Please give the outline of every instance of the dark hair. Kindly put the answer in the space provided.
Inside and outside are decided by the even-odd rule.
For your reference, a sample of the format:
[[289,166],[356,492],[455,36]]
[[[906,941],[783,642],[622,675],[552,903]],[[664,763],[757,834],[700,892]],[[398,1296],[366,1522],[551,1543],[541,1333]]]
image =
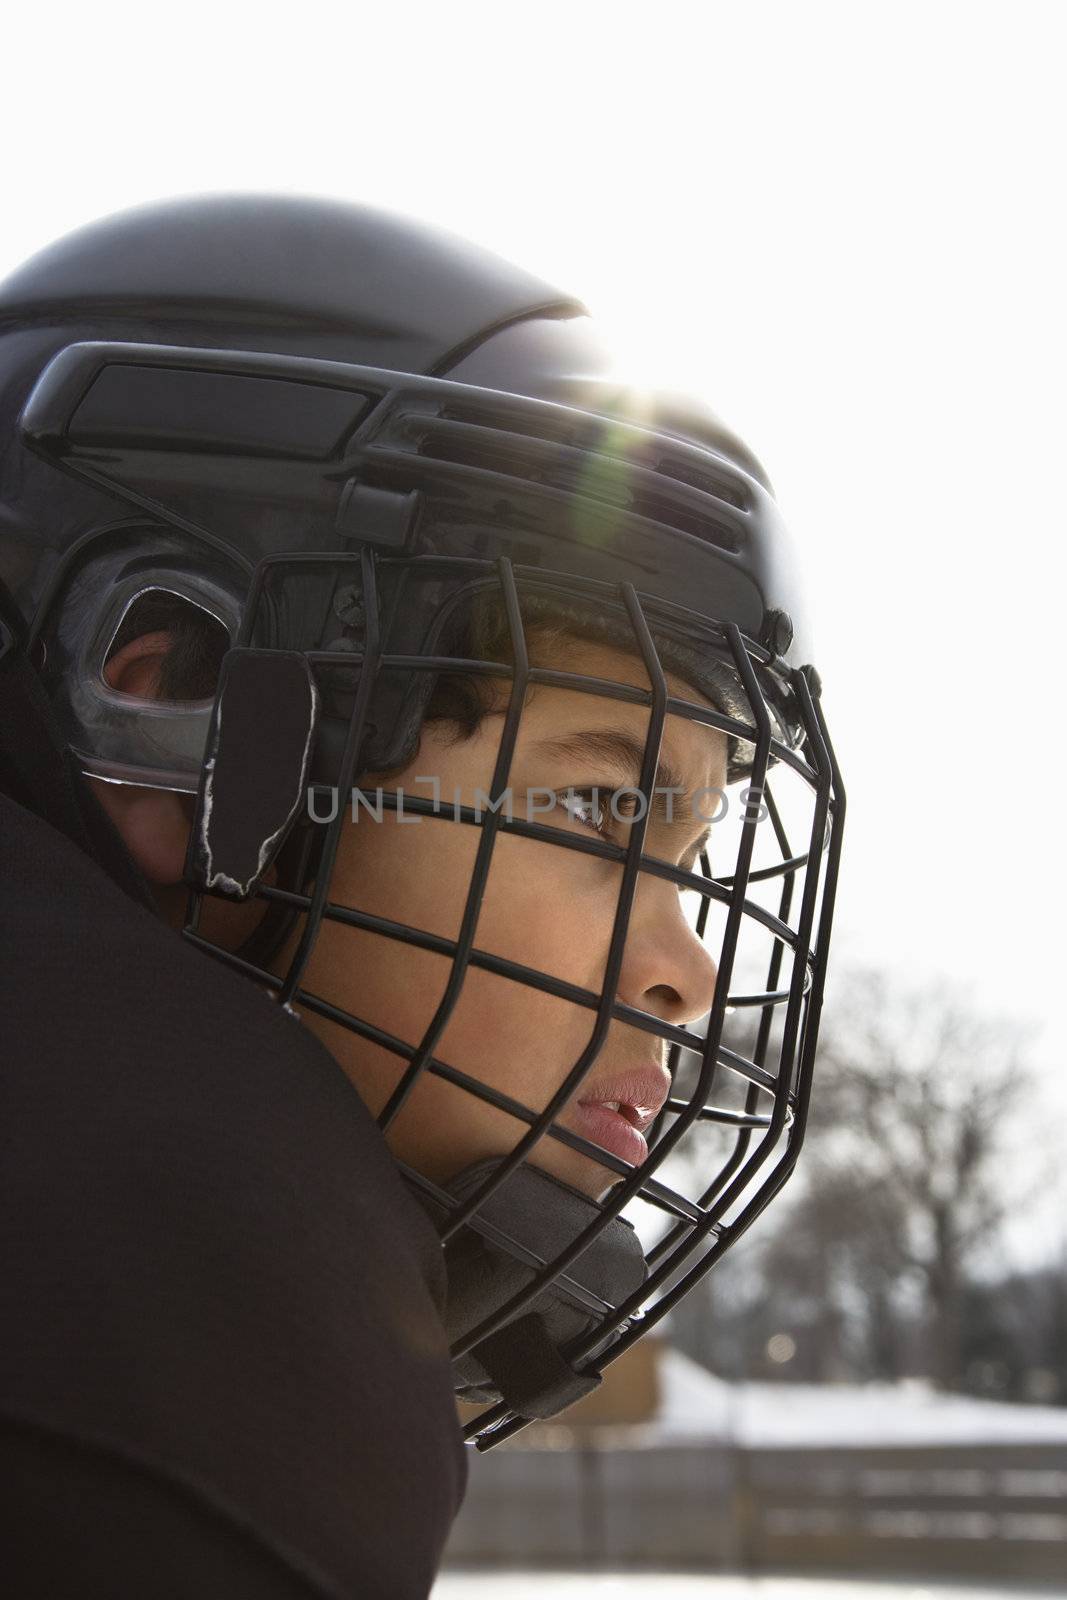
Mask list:
[[[443,672],[437,677],[424,713],[424,721],[446,721],[455,725],[457,740],[471,738],[489,712],[501,710],[508,698],[508,679],[480,674]],[[448,640],[445,653],[463,659],[512,664],[513,658],[510,629],[502,606],[492,599],[488,604],[472,608]],[[555,619],[546,615],[534,616],[523,607],[523,619],[526,642],[532,660],[544,665],[554,653],[552,646],[562,647],[574,633]]]

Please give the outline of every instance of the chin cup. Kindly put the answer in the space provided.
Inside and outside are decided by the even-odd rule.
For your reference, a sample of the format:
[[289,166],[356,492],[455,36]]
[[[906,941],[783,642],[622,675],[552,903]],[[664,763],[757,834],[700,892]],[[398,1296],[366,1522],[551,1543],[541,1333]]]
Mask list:
[[[644,1282],[647,1274],[643,1248],[631,1224],[619,1217],[610,1219],[580,1256],[512,1319],[453,1361],[456,1395],[465,1402],[504,1402],[525,1419],[540,1419],[558,1414],[601,1382],[597,1362],[626,1328],[613,1328],[592,1357],[576,1370],[564,1351],[601,1325],[614,1323],[616,1307]],[[453,1347],[530,1283],[543,1266],[563,1253],[602,1212],[590,1197],[539,1169],[521,1164],[443,1246],[449,1284],[443,1322]],[[464,1202],[501,1166],[503,1158],[492,1158],[468,1167],[440,1190],[407,1169],[418,1198],[438,1225],[451,1215],[448,1200]]]

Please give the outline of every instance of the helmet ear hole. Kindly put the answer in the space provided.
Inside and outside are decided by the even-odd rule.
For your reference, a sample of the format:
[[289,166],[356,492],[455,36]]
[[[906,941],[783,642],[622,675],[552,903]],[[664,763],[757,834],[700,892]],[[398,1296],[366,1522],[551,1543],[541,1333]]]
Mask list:
[[231,642],[226,626],[212,613],[186,596],[155,586],[138,595],[126,609],[105,654],[103,672],[135,640],[155,635],[167,635],[169,644],[160,662],[154,698],[179,703],[213,698],[222,662]]

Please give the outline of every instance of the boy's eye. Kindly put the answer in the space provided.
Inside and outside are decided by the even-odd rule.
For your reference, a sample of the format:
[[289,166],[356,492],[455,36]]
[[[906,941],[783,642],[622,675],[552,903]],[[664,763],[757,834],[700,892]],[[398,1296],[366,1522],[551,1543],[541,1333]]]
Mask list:
[[610,815],[607,804],[601,799],[601,792],[596,789],[577,790],[569,789],[558,794],[559,802],[565,812],[575,820],[601,833],[610,820]]
[[628,790],[616,790],[609,788],[592,787],[585,789],[570,788],[559,793],[557,797],[562,808],[570,817],[606,837],[610,837],[624,831],[634,819],[638,806],[637,796]]
[[[623,835],[634,819],[640,801],[633,791],[596,787],[578,789],[572,788],[557,792],[556,799],[564,814],[612,842],[624,843]],[[710,861],[707,857],[708,844],[706,839],[688,852],[678,864],[688,872],[711,875]],[[679,885],[679,894],[692,893]]]

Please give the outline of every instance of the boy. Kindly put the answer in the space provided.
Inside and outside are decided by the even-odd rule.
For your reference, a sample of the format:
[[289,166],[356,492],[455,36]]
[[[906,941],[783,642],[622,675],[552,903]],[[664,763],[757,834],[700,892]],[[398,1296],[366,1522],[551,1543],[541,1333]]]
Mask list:
[[[44,1593],[76,1562],[103,1592],[150,1582],[153,1592],[425,1593],[463,1485],[450,1391],[486,1403],[466,1430],[482,1447],[571,1402],[718,1257],[786,1178],[799,1146],[817,1029],[843,807],[780,525],[758,464],[700,408],[630,392],[613,376],[579,306],[507,265],[411,224],[319,201],[223,198],[149,208],[84,230],[22,268],[0,296],[7,659],[2,666],[6,890],[19,915],[5,932],[5,1006],[18,1069],[7,1083],[21,1134],[5,1209],[28,1219],[5,1272],[17,1334],[3,1408],[23,1540]],[[728,1002],[758,1020],[749,1055],[721,1045],[728,989],[753,934],[764,976]],[[798,847],[766,780],[773,759],[808,801]],[[742,776],[727,852],[711,876],[707,835]]]

